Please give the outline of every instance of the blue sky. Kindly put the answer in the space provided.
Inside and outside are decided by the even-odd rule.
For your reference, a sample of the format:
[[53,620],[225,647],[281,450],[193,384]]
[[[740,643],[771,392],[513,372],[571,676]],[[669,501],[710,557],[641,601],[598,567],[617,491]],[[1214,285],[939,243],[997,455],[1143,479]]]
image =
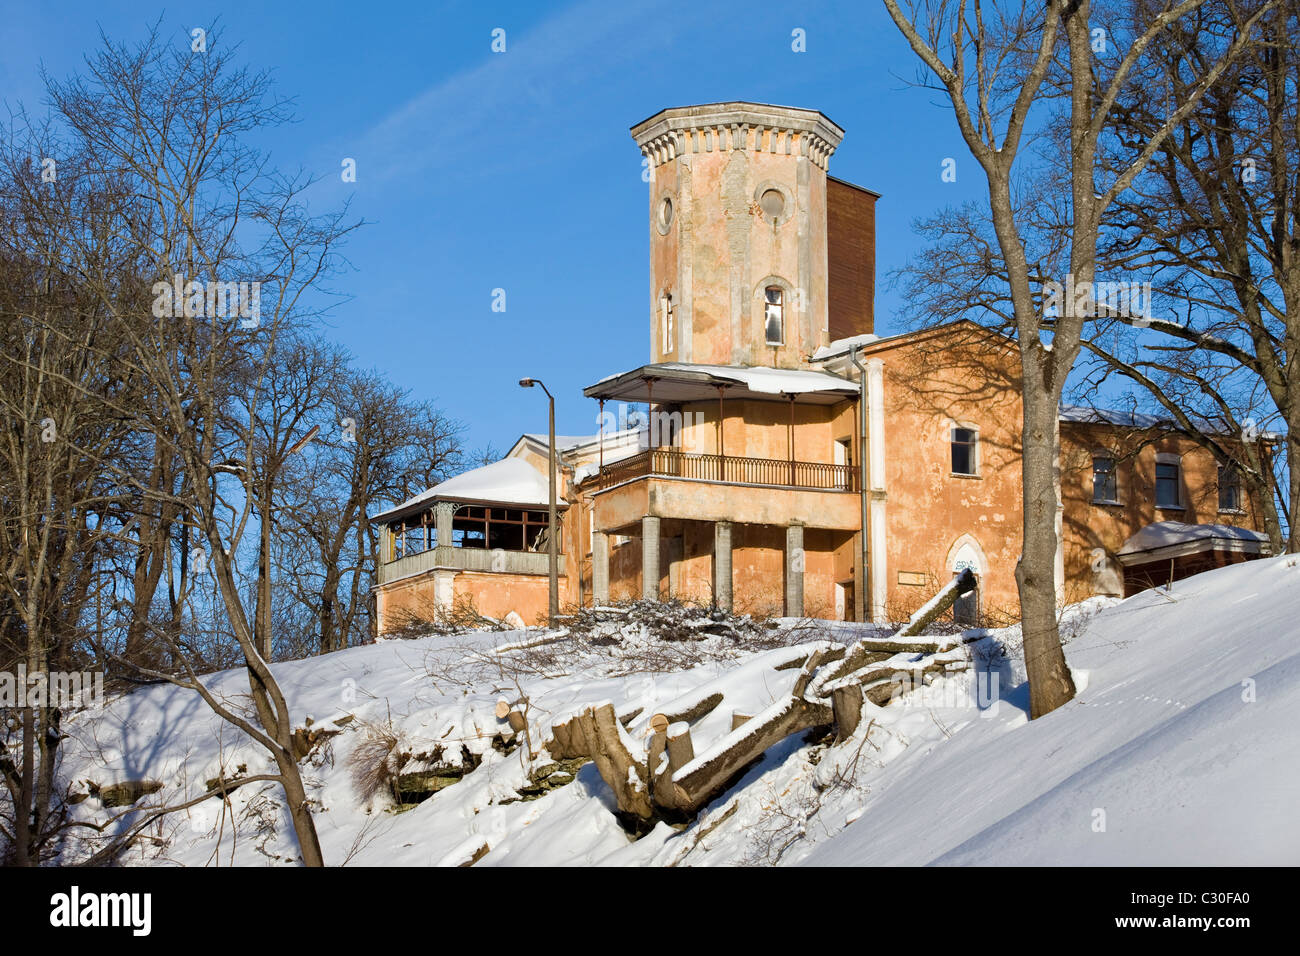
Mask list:
[[[917,62],[879,4],[692,2],[620,3],[236,3],[167,5],[75,0],[53,6],[0,0],[0,99],[41,107],[40,66],[61,77],[78,69],[102,29],[115,40],[136,41],[156,17],[177,43],[188,42],[188,30],[216,20],[249,65],[273,68],[278,91],[296,97],[297,124],[277,130],[266,142],[277,165],[321,174],[310,199],[325,208],[351,197],[354,212],[369,222],[346,246],[351,267],[331,287],[352,297],[329,315],[333,335],[370,366],[466,423],[469,447],[507,449],[520,432],[545,430],[544,395],[515,385],[523,375],[541,377],[557,396],[557,430],[571,435],[595,431],[597,404],[581,396],[583,385],[648,361],[648,200],[629,126],[667,106],[737,99],[820,109],[848,132],[831,163],[831,174],[878,191],[877,330],[890,332],[898,301],[886,277],[919,247],[910,222],[943,206],[983,197],[984,180],[935,92],[914,88]],[[344,157],[357,160],[357,182],[342,183],[339,173]],[[940,181],[945,157],[957,158],[957,182]],[[492,289],[506,289],[506,312],[492,312]],[[495,28],[506,30],[506,52],[490,50]],[[794,29],[805,30],[807,52],[791,51]]]

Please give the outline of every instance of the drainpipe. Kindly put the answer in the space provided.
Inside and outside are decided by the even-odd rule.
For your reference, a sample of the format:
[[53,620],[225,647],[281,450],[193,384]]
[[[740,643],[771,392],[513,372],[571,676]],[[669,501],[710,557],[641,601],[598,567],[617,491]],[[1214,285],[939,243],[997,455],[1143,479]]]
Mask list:
[[869,605],[866,593],[869,586],[868,571],[869,549],[869,501],[867,439],[867,395],[866,368],[858,360],[858,350],[855,345],[848,353],[849,359],[858,372],[860,392],[859,401],[859,471],[861,550],[859,561],[859,584],[855,588],[855,617],[859,623],[865,622]]

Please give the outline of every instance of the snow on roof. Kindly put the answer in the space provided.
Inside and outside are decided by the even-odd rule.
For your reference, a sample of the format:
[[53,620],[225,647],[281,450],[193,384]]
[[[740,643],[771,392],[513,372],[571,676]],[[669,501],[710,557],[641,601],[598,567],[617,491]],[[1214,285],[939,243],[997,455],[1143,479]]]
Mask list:
[[[372,520],[380,520],[397,516],[437,500],[478,501],[489,503],[536,506],[547,506],[549,501],[549,488],[546,476],[520,458],[506,458],[494,463],[465,472],[439,484],[411,498],[397,506],[374,516]],[[568,503],[557,498],[557,505],[564,506]]]
[[1062,405],[1060,412],[1060,420],[1064,422],[1109,424],[1134,427],[1149,428],[1162,423],[1168,424],[1169,420],[1150,415],[1127,410],[1096,408],[1088,406]]
[[863,346],[880,340],[880,336],[873,333],[864,333],[857,335],[834,340],[827,345],[819,347],[812,356],[812,361],[819,362],[846,353],[855,348]]
[[1129,538],[1117,553],[1121,560],[1140,556],[1143,561],[1213,549],[1266,554],[1268,538],[1265,534],[1236,526],[1221,524],[1190,524],[1174,521],[1164,521],[1148,525]]
[[[637,436],[646,429],[643,428],[627,428],[605,432],[579,436],[556,436],[556,450],[561,455],[587,447],[598,446],[602,441],[607,448],[613,445],[617,445],[631,441],[635,442]],[[532,442],[545,448],[549,446],[549,436],[545,433],[524,433],[521,438]]]
[[[1158,416],[1129,410],[1098,408],[1086,406],[1062,405],[1059,416],[1060,421],[1069,423],[1102,424],[1139,428],[1172,428],[1176,425],[1171,415]],[[1188,417],[1192,425],[1205,435],[1227,435],[1234,434],[1221,422],[1190,413]],[[1272,433],[1260,431],[1259,436],[1266,439],[1279,437]]]
[[782,369],[759,367],[700,365],[681,363],[666,363],[659,367],[677,370],[703,372],[716,378],[729,379],[743,385],[753,392],[768,394],[784,394],[838,390],[843,391],[856,391],[856,384],[825,372],[808,370]]
[[[563,435],[557,435],[555,440],[557,452],[565,452],[586,444],[592,443],[598,440],[598,435],[573,436]],[[545,433],[525,433],[523,437],[544,446],[549,446],[549,436]]]
[[648,382],[653,382],[654,395],[668,401],[701,399],[711,396],[711,390],[720,385],[739,387],[754,395],[806,395],[820,393],[854,394],[857,390],[857,383],[827,372],[804,369],[783,369],[764,367],[711,365],[673,362],[653,364],[629,371],[605,377],[583,391],[589,397],[612,397],[627,400],[646,400],[642,394]]

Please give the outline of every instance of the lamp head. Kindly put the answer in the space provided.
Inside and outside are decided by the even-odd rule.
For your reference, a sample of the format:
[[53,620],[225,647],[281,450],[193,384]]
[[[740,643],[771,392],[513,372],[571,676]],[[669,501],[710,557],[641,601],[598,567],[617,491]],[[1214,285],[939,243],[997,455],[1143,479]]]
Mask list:
[[518,384],[522,387],[531,388],[536,384],[532,378],[521,378]]

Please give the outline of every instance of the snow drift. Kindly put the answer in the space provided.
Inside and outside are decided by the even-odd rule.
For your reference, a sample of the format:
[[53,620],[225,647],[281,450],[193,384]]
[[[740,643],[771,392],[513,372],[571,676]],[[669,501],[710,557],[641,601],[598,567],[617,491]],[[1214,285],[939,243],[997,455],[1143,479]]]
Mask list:
[[[338,865],[546,865],[1293,864],[1300,862],[1300,824],[1294,816],[1300,773],[1300,559],[1286,556],[1221,569],[1122,601],[1096,600],[1067,610],[1063,630],[1080,694],[1061,710],[1030,723],[1016,628],[992,632],[973,644],[968,673],[938,676],[883,707],[865,701],[858,730],[841,744],[824,735],[796,735],[771,748],[695,818],[630,834],[614,815],[613,795],[591,763],[557,761],[541,747],[552,725],[586,706],[609,700],[621,720],[629,747],[645,747],[651,714],[689,710],[705,686],[725,688],[726,704],[691,722],[697,754],[731,734],[735,710],[756,715],[788,695],[798,672],[787,665],[804,645],[852,642],[869,628],[793,620],[740,635],[700,624],[699,639],[658,640],[641,624],[577,638],[532,630],[386,642],[274,667],[310,747],[303,767],[327,863]],[[152,824],[121,862],[152,865],[287,865],[296,862],[296,843],[275,784],[231,782],[273,769],[268,758],[186,691],[151,685],[70,718],[60,772],[76,818],[116,833],[153,807],[219,794]],[[359,788],[358,771],[425,782],[414,806],[392,788]],[[124,810],[92,794],[127,781],[161,784]],[[496,709],[499,701],[526,702],[527,732],[511,740]],[[70,838],[61,851],[65,863],[86,857],[105,838],[90,833]],[[211,689],[234,700],[247,689],[242,671],[207,677]]]

